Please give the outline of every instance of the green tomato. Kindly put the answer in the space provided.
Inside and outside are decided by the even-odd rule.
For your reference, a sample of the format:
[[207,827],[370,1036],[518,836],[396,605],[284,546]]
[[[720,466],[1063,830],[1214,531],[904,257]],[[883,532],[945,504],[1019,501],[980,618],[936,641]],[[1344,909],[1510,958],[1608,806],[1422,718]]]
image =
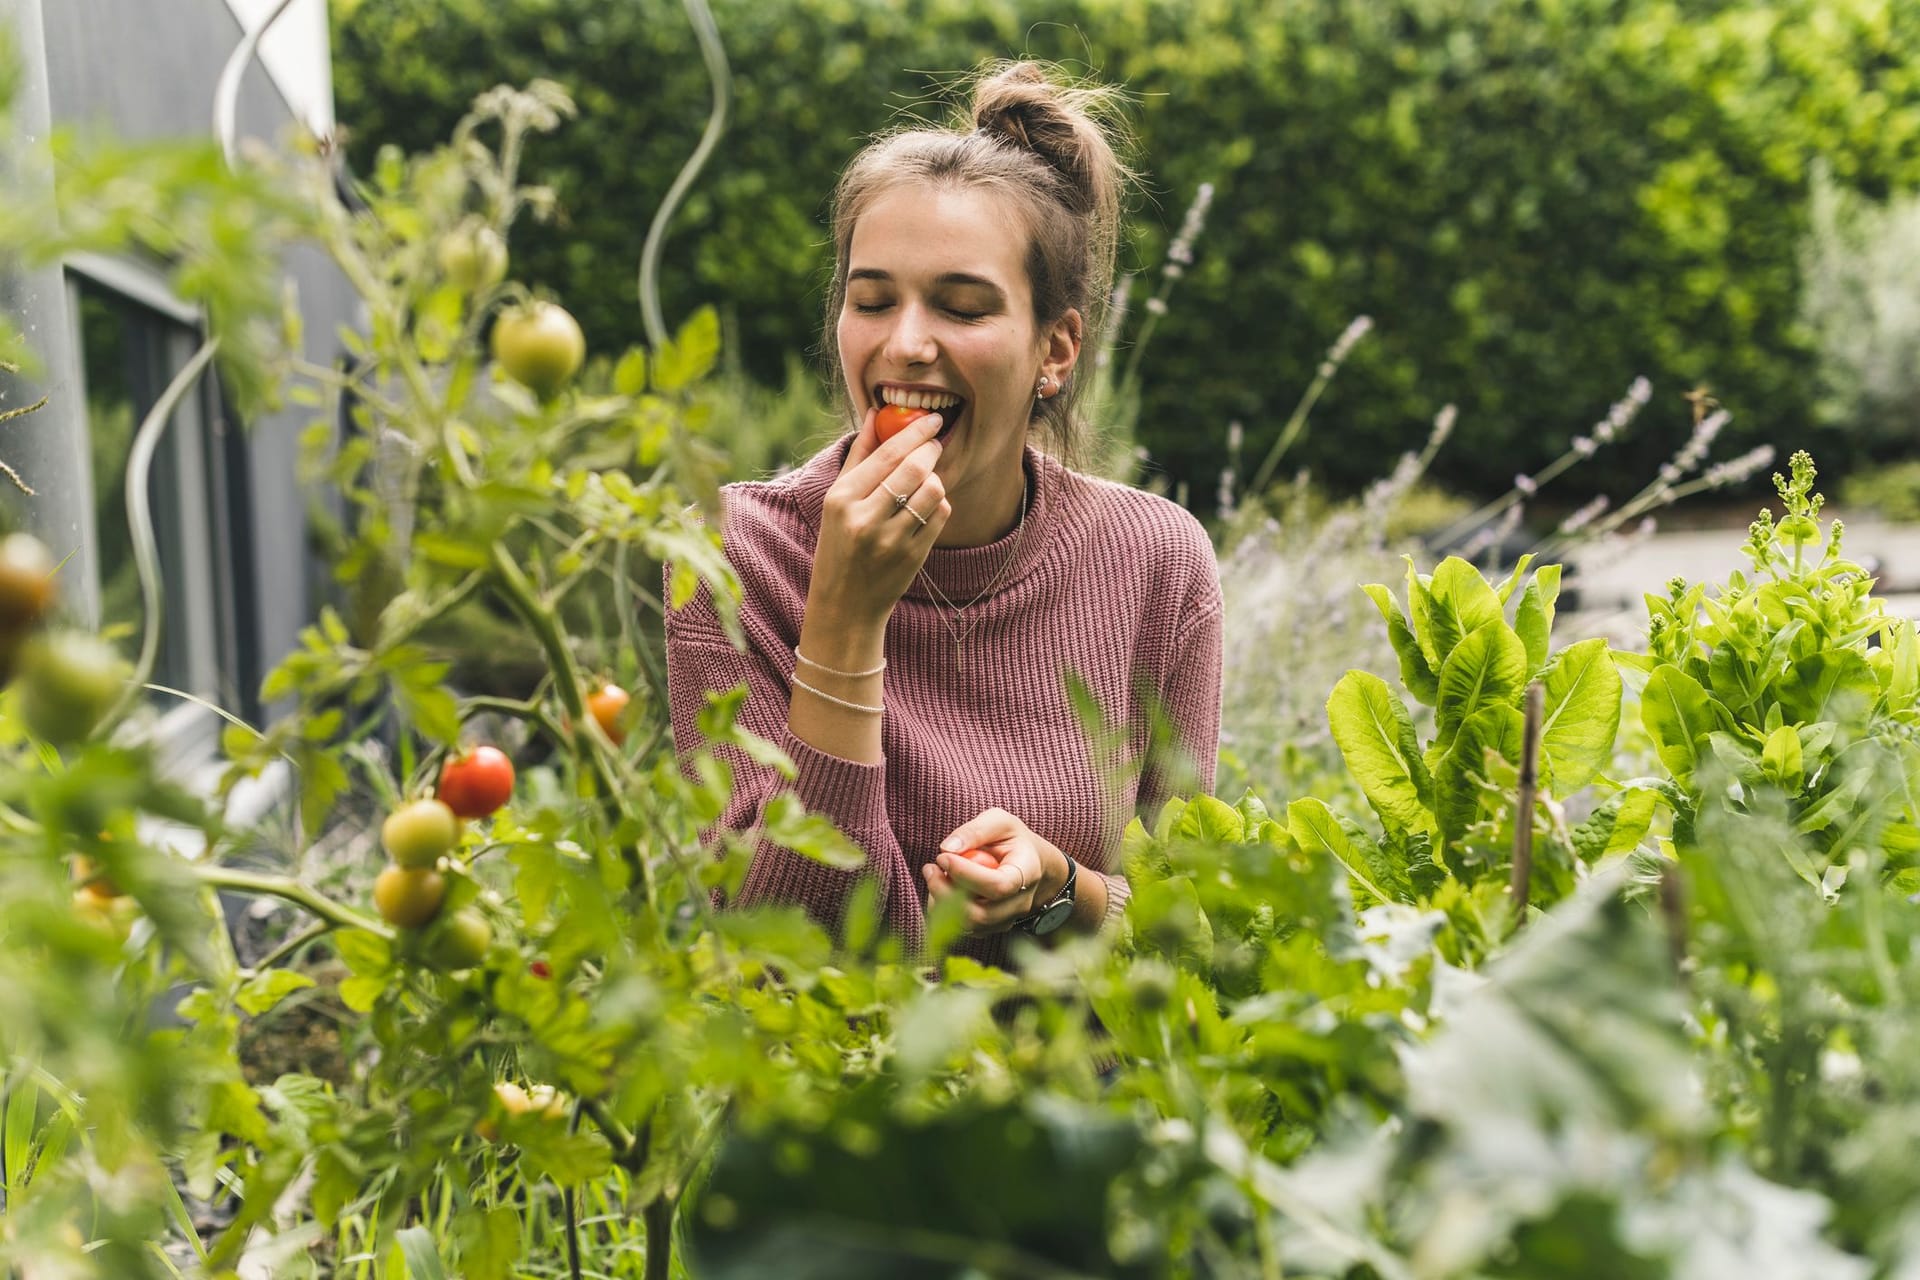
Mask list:
[[397,809],[386,818],[381,829],[382,845],[398,865],[410,869],[432,868],[456,843],[459,833],[458,819],[451,808],[441,800],[428,798],[414,801]]
[[432,921],[441,909],[447,890],[446,878],[434,870],[389,866],[376,877],[373,892],[374,904],[379,913],[388,923],[404,928],[418,928]]
[[585,359],[585,338],[577,322],[564,308],[549,302],[539,301],[503,312],[496,321],[491,336],[492,353],[506,373],[544,399],[552,398],[578,370]]
[[19,709],[23,721],[32,734],[59,747],[85,741],[120,697],[129,677],[129,667],[112,646],[97,637],[76,632],[33,636],[21,646],[17,662]]
[[492,929],[484,917],[475,909],[467,908],[456,911],[436,928],[428,940],[426,954],[429,961],[438,967],[451,971],[475,968],[483,962],[492,941]]
[[442,239],[437,250],[438,263],[449,282],[469,294],[478,293],[497,285],[505,278],[508,264],[508,253],[505,241],[495,229],[475,219],[469,219]]

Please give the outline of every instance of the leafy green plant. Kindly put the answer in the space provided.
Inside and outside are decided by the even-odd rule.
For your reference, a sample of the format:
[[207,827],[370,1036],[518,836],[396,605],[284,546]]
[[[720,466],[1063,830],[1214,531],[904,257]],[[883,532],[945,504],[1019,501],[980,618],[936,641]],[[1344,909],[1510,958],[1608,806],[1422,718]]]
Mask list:
[[[1676,580],[1665,597],[1649,596],[1648,656],[1635,663],[1646,676],[1640,696],[1641,719],[1664,769],[1678,787],[1663,793],[1677,803],[1682,832],[1710,791],[1720,801],[1741,806],[1757,795],[1776,792],[1786,797],[1795,830],[1808,842],[1783,849],[1800,878],[1823,896],[1838,893],[1857,850],[1878,849],[1887,855],[1883,873],[1920,888],[1914,866],[1920,843],[1913,779],[1920,775],[1920,744],[1913,742],[1914,702],[1920,691],[1920,647],[1911,622],[1890,617],[1871,595],[1871,576],[1842,554],[1843,526],[1835,519],[1823,532],[1813,460],[1802,451],[1792,457],[1789,476],[1774,475],[1785,515],[1777,521],[1763,509],[1743,549],[1753,565],[1716,589]],[[1899,798],[1892,810],[1864,800],[1890,794]]]
[[[1289,806],[1289,823],[1298,841],[1345,862],[1367,899],[1408,903],[1430,899],[1450,884],[1496,938],[1516,921],[1503,918],[1515,824],[1537,828],[1542,857],[1530,868],[1544,901],[1562,898],[1594,849],[1638,842],[1634,831],[1583,832],[1579,843],[1566,827],[1557,804],[1599,777],[1609,763],[1620,716],[1622,683],[1604,639],[1592,639],[1551,651],[1550,635],[1561,578],[1558,564],[1533,570],[1526,556],[1497,587],[1466,561],[1451,556],[1425,575],[1408,559],[1405,604],[1381,583],[1364,588],[1385,620],[1405,693],[1432,712],[1432,732],[1423,743],[1405,702],[1387,681],[1369,672],[1351,671],[1335,685],[1327,703],[1328,718],[1346,763],[1382,826],[1378,838],[1310,797]],[[1544,690],[1538,738],[1540,797],[1532,813],[1513,812],[1525,733],[1522,705],[1530,683]]]

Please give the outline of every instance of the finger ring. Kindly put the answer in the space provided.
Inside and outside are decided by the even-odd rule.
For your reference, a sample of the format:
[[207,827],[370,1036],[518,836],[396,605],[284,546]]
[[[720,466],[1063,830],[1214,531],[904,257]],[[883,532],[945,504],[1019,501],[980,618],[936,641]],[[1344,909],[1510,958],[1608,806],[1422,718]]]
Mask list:
[[906,507],[910,495],[906,495],[895,492],[883,481],[881,486],[893,499],[897,510]]
[[910,507],[906,507],[907,513],[913,516],[919,522],[922,527],[926,527],[929,522],[927,517],[921,515],[916,511]]

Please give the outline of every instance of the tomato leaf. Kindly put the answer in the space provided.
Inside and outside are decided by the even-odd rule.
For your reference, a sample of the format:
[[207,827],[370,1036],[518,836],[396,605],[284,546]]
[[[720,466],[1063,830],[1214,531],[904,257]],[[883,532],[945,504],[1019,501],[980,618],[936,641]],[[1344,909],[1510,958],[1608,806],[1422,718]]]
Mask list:
[[720,348],[720,329],[717,314],[710,305],[699,309],[687,320],[669,343],[653,356],[653,385],[657,390],[670,393],[681,390],[707,375],[716,363]]
[[314,979],[303,973],[284,969],[271,969],[265,972],[257,974],[242,985],[235,997],[235,1003],[249,1015],[257,1016],[273,1008],[293,992],[315,986]]

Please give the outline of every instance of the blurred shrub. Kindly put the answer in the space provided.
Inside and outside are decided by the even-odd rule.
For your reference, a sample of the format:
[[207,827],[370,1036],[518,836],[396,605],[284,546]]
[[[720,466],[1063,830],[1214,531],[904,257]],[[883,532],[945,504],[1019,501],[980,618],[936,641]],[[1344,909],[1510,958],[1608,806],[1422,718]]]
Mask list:
[[[1803,313],[1820,352],[1822,419],[1852,428],[1878,453],[1893,447],[1910,454],[1920,448],[1920,196],[1905,196],[1881,206],[1836,187],[1822,165],[1813,175],[1811,225],[1803,255]],[[1863,483],[1882,487],[1878,478],[1862,477]]]
[[[1841,466],[1868,444],[1852,434],[1816,432],[1813,334],[1801,322],[1797,248],[1808,226],[1807,171],[1825,157],[1841,186],[1877,196],[1920,185],[1920,7],[1897,0],[1779,0],[1768,4],[1649,0],[1382,0],[1059,0],[1040,24],[1009,0],[713,0],[737,81],[733,130],[675,227],[664,285],[670,315],[711,300],[731,314],[726,341],[756,378],[777,383],[795,354],[815,351],[828,255],[824,207],[839,165],[896,112],[943,113],[942,90],[984,57],[1026,54],[1082,66],[1129,87],[1152,194],[1135,219],[1127,265],[1152,273],[1200,182],[1218,188],[1209,227],[1144,370],[1138,436],[1158,468],[1203,503],[1223,465],[1227,422],[1244,422],[1249,456],[1261,457],[1331,339],[1360,311],[1377,317],[1379,333],[1318,412],[1320,430],[1290,461],[1352,492],[1412,441],[1442,400],[1460,404],[1462,441],[1434,469],[1445,486],[1485,492],[1562,451],[1548,424],[1594,418],[1635,374],[1652,378],[1657,398],[1631,439],[1580,476],[1587,491],[1618,489],[1649,473],[1689,427],[1680,392],[1710,382],[1734,412],[1734,446],[1792,436]],[[443,134],[475,93],[498,81],[553,75],[574,89],[582,119],[561,137],[536,143],[566,217],[515,236],[516,264],[566,297],[599,347],[638,335],[631,280],[646,222],[703,127],[708,91],[685,16],[674,0],[335,0],[337,100],[359,168],[382,142],[414,147]]]
[[1866,510],[1890,521],[1905,522],[1920,521],[1920,460],[1858,470],[1842,487],[1841,506],[1848,511]]

